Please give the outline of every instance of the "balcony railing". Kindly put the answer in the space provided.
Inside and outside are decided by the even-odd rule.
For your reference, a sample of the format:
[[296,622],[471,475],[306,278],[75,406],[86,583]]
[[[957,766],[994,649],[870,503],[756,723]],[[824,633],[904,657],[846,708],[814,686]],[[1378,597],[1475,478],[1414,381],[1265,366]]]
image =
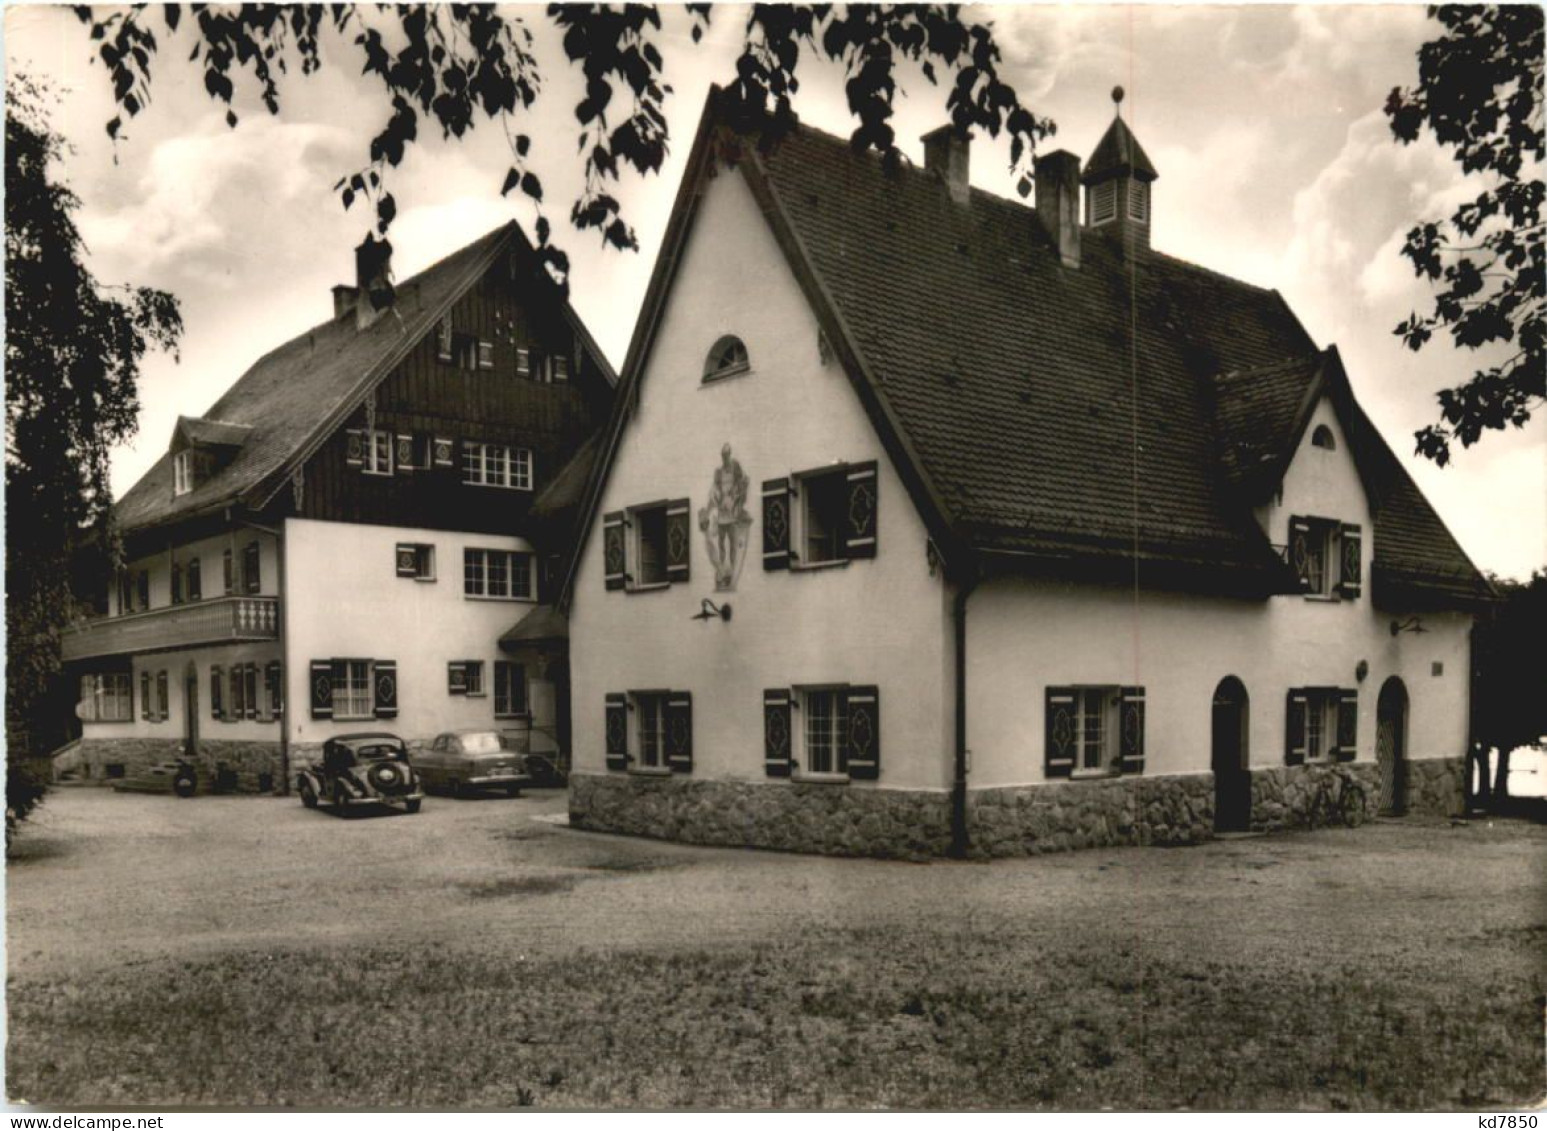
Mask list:
[[172,606],[118,617],[101,617],[65,631],[61,638],[63,660],[71,661],[103,656],[131,654],[237,641],[258,641],[278,639],[278,599],[271,597],[231,596]]

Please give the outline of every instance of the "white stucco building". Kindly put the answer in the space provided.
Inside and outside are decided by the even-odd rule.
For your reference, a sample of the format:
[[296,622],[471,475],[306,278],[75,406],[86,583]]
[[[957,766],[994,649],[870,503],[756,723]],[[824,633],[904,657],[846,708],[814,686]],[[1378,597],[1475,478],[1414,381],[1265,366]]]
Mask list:
[[589,520],[561,595],[573,641],[574,824],[705,842],[845,853],[1009,853],[1108,843],[1191,841],[1221,831],[1459,804],[1467,740],[1470,612],[1489,589],[1360,410],[1335,349],[1318,348],[1279,296],[1151,250],[1153,165],[1119,119],[1085,165],[1065,151],[1040,158],[1035,209],[969,188],[969,142],[944,129],[925,138],[926,165],[892,174],[839,139],[802,128],[765,154],[715,123],[711,95],[629,355],[584,507]]
[[180,418],[166,454],[114,505],[126,561],[98,616],[64,633],[65,677],[78,689],[79,738],[55,763],[95,781],[132,777],[148,766],[186,758],[208,786],[265,790],[281,786],[335,734],[388,729],[415,744],[459,727],[499,729],[537,752],[568,749],[567,628],[551,607],[556,565],[567,552],[577,493],[589,470],[594,435],[609,411],[615,376],[568,304],[556,292],[518,228],[510,223],[399,284],[390,311],[372,303],[372,279],[334,288],[334,316],[262,357],[200,416]]

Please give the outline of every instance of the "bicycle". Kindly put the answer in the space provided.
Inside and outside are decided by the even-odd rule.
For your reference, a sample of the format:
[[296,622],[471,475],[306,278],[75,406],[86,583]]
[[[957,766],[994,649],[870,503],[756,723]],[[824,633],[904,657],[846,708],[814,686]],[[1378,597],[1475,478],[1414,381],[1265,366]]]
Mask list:
[[1319,779],[1307,808],[1307,826],[1312,829],[1331,827],[1337,825],[1352,828],[1362,823],[1367,815],[1366,794],[1361,784],[1352,775],[1330,774]]

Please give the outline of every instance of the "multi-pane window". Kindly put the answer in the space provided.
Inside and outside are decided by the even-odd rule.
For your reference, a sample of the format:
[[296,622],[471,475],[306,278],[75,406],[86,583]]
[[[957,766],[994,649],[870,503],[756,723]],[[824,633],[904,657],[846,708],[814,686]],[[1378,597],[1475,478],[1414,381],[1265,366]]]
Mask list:
[[272,661],[265,667],[264,682],[264,704],[259,716],[270,720],[280,718],[283,706],[283,692],[282,665],[277,661]]
[[531,349],[519,346],[515,351],[517,377],[530,378],[533,374],[533,358]]
[[813,773],[835,773],[840,771],[840,756],[847,733],[847,721],[844,692],[840,689],[809,689],[802,694],[805,724],[803,733],[805,754],[804,768]]
[[1332,687],[1293,688],[1289,691],[1286,760],[1291,764],[1324,760],[1351,760],[1356,756],[1358,699],[1357,691]]
[[180,604],[183,600],[183,573],[180,564],[173,562],[170,573],[170,588],[171,600],[173,604]]
[[363,471],[367,474],[391,476],[395,467],[393,462],[395,438],[392,432],[384,430],[375,430],[366,433],[363,455]]
[[371,663],[367,660],[334,660],[333,665],[332,694],[332,717],[337,720],[360,720],[373,718],[374,710],[371,679]]
[[535,599],[534,588],[533,555],[528,552],[480,549],[464,549],[464,592],[465,596],[526,600]]
[[497,718],[514,717],[528,714],[526,678],[524,664],[506,661],[495,661],[494,666],[494,713]]
[[667,568],[667,521],[666,506],[635,509],[631,514],[635,535],[634,586],[647,586],[668,583]]
[[725,376],[745,372],[749,366],[749,358],[746,348],[739,338],[732,336],[725,336],[715,342],[706,358],[701,378],[706,382]]
[[133,720],[133,696],[131,676],[129,672],[110,672],[82,675],[79,709],[81,719],[86,722],[126,722]]
[[1117,723],[1118,689],[1114,687],[1101,688],[1082,688],[1075,691],[1075,712],[1078,749],[1077,756],[1077,769],[1096,771],[1109,769],[1115,762],[1117,754]]
[[187,563],[186,582],[186,594],[188,602],[197,601],[202,599],[201,584],[201,570],[200,559],[194,558]]
[[636,693],[633,698],[637,720],[639,762],[641,766],[649,768],[664,766],[665,731],[665,708],[666,696],[658,693]]
[[472,696],[481,696],[485,694],[482,661],[466,661],[465,666],[465,694]]
[[234,562],[232,551],[228,549],[223,551],[222,559],[223,577],[223,592],[228,595],[235,592],[235,585]]
[[156,697],[158,718],[162,720],[169,718],[169,678],[167,670],[160,670],[156,676]]
[[191,450],[186,449],[173,455],[174,496],[180,496],[192,490],[193,486],[193,454]]
[[548,359],[549,379],[551,383],[562,383],[569,381],[570,371],[570,362],[567,356],[560,354],[555,354]]
[[261,592],[261,555],[259,543],[254,541],[245,546],[243,558],[243,576],[245,591],[250,594]]
[[1362,570],[1362,535],[1360,526],[1330,519],[1304,516],[1290,516],[1289,525],[1288,558],[1299,578],[1302,592],[1308,596],[1357,598],[1361,593]]
[[532,453],[529,449],[512,446],[469,442],[464,447],[464,483],[471,485],[500,487],[523,490],[532,490]]
[[845,559],[844,536],[848,496],[846,470],[802,476],[799,481],[799,493],[802,499],[801,516],[803,536],[801,541],[802,565],[812,565],[839,561]]

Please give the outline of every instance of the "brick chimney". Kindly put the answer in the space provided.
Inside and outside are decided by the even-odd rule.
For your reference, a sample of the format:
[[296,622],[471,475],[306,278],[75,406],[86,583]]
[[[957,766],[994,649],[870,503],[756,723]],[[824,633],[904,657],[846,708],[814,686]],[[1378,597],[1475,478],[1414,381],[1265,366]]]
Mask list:
[[925,156],[925,168],[939,175],[946,185],[953,200],[960,205],[968,203],[970,196],[969,171],[970,147],[970,135],[958,132],[954,125],[946,124],[922,136]]
[[1035,195],[1035,211],[1048,233],[1053,239],[1062,263],[1065,267],[1077,268],[1080,264],[1080,158],[1064,149],[1036,157],[1034,165]]
[[354,286],[339,284],[332,287],[333,302],[335,319],[341,318],[355,309],[359,299],[359,289]]
[[354,290],[357,297],[354,307],[358,327],[362,329],[370,325],[390,306],[392,297],[391,274],[391,245],[385,240],[378,240],[369,234],[355,252],[357,282]]

